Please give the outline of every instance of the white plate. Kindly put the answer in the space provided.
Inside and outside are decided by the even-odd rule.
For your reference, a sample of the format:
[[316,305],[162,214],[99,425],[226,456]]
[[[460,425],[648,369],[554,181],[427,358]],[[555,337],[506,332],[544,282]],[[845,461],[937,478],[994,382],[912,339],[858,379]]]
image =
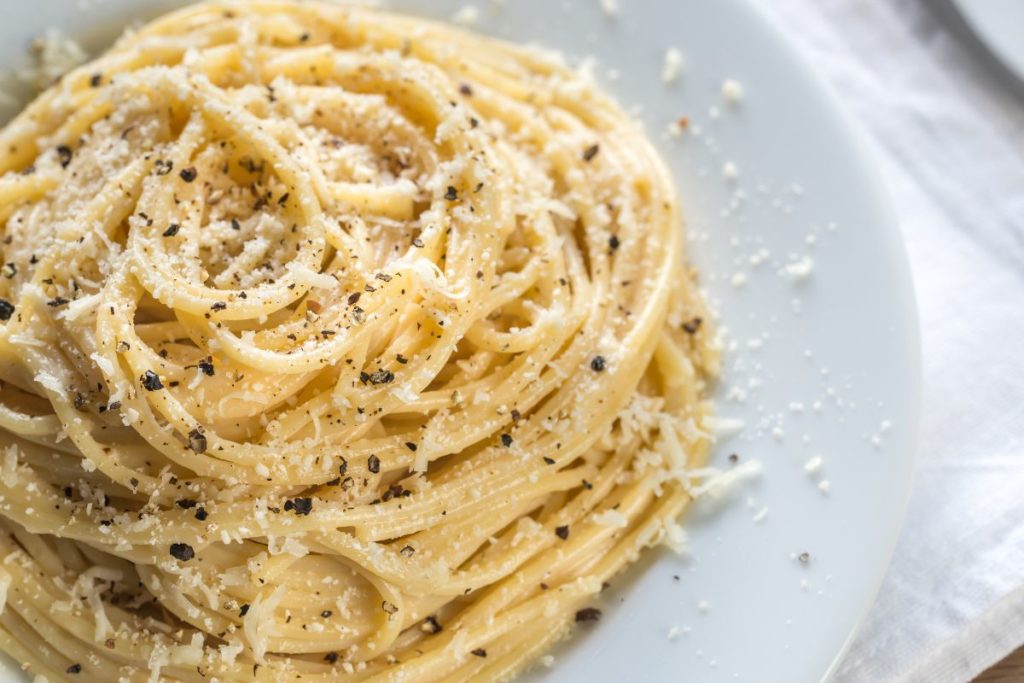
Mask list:
[[[649,558],[606,593],[604,620],[557,652],[555,668],[536,676],[555,681],[709,681],[810,682],[823,679],[873,600],[901,524],[910,478],[918,412],[919,362],[914,300],[898,230],[877,176],[828,94],[786,44],[784,34],[740,0],[633,1],[616,18],[603,15],[597,0],[481,2],[478,28],[519,41],[531,41],[600,60],[597,72],[625,104],[642,104],[642,117],[674,169],[684,199],[692,247],[704,283],[736,347],[728,352],[728,374],[719,392],[721,414],[746,420],[746,432],[720,444],[715,457],[723,467],[730,452],[764,462],[763,478],[739,489],[729,505],[701,506],[690,516],[691,558],[664,553]],[[34,0],[30,3],[5,2],[0,10],[0,55],[11,65],[30,37],[55,24],[74,36],[101,36],[101,31],[179,3],[172,0]],[[393,7],[447,18],[465,3],[456,0],[396,0]],[[666,86],[659,80],[663,54],[672,45],[682,50],[687,60],[677,83]],[[702,134],[668,138],[666,124],[686,114]],[[745,97],[737,107],[725,103],[720,87],[726,77],[742,82]],[[780,268],[809,256],[814,269],[804,281],[779,274]],[[813,478],[803,471],[805,461],[823,455],[823,470]],[[729,161],[739,170],[737,181],[724,180],[722,170]],[[737,273],[746,274],[745,286],[730,284]],[[817,486],[823,479],[832,485],[827,496]],[[619,71],[618,79],[606,79],[609,67]],[[810,552],[806,567],[795,557]]]
[[1024,82],[1024,3],[1019,0],[949,0],[975,35],[1002,64]]

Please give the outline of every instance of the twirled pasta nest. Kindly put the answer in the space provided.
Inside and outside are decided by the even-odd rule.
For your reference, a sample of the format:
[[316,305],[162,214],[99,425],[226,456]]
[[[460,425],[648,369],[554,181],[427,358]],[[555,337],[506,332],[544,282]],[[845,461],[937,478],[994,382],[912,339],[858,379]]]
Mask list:
[[160,18],[49,89],[0,134],[2,273],[0,280],[0,525],[2,536],[0,647],[52,680],[286,681],[367,680],[494,680],[514,676],[578,620],[592,619],[600,585],[668,533],[688,500],[685,473],[704,459],[705,384],[717,363],[705,313],[683,260],[680,212],[671,179],[643,132],[608,98],[556,58],[418,19],[325,4],[260,1],[197,6]]

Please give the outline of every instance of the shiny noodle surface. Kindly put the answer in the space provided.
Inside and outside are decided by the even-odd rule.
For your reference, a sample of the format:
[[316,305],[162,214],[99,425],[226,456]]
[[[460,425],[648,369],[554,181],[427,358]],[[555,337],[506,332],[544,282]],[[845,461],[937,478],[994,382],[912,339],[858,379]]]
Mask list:
[[705,386],[718,364],[707,317],[683,256],[681,212],[669,173],[641,129],[606,95],[552,54],[520,48],[426,20],[328,4],[258,1],[190,6],[125,35],[110,51],[54,84],[0,133],[0,648],[50,681],[486,681],[512,678],[579,623],[599,617],[597,592],[647,546],[681,540],[676,521],[690,499],[687,471],[702,465],[707,447]]

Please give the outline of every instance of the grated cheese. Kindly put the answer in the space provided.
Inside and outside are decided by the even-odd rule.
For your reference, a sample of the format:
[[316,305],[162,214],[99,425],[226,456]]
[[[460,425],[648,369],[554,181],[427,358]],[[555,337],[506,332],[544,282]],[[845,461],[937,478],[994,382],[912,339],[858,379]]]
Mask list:
[[662,82],[668,84],[677,80],[683,64],[683,53],[678,49],[673,47],[666,50],[663,60],[661,72],[661,78]]
[[35,381],[45,388],[55,393],[60,394],[64,394],[64,389],[59,379],[53,375],[45,372],[40,372],[34,376]]
[[787,264],[780,270],[780,274],[791,278],[798,281],[807,279],[813,271],[814,267],[814,262],[809,256],[805,256],[798,260]]
[[77,299],[69,303],[65,309],[57,315],[68,321],[74,322],[94,312],[101,299],[101,295],[98,293]]
[[759,475],[763,469],[760,462],[756,460],[749,460],[730,470],[720,471],[713,468],[707,468],[693,471],[689,475],[704,478],[703,482],[689,491],[694,498],[706,496],[713,499],[718,500],[730,495],[737,485]]
[[474,6],[468,5],[459,9],[453,14],[451,19],[453,23],[465,26],[471,26],[477,23],[479,16],[479,10]]
[[169,654],[167,646],[163,642],[159,642],[154,645],[149,657],[148,662],[150,672],[149,683],[159,683],[160,679],[160,674],[163,667],[169,664]]
[[234,664],[238,655],[244,650],[244,646],[240,643],[234,642],[219,645],[219,653],[223,664],[227,667],[232,667]]
[[267,651],[268,637],[274,629],[274,612],[285,595],[285,586],[278,586],[268,598],[262,593],[252,602],[249,610],[243,620],[243,634],[249,643],[257,663],[261,664],[265,663],[265,656]]
[[107,378],[108,377],[112,376],[114,369],[113,363],[109,359],[102,356],[98,353],[91,353],[90,358]]
[[612,528],[625,528],[628,524],[628,520],[625,515],[617,510],[611,509],[607,509],[592,516],[593,521],[597,524]]
[[746,425],[742,419],[734,418],[728,418],[710,415],[702,417],[701,424],[701,428],[710,433],[716,438],[726,438],[742,432]]
[[726,101],[732,104],[737,104],[743,99],[744,91],[742,84],[736,80],[732,79],[727,79],[722,84],[722,94]]
[[7,592],[12,580],[11,575],[6,570],[0,569],[0,615],[2,615],[6,604]]
[[4,456],[2,466],[0,466],[0,480],[6,486],[12,488],[17,485],[19,478],[17,472],[20,450],[16,444],[12,444],[4,450]]
[[661,542],[678,555],[683,555],[686,551],[686,546],[688,539],[687,531],[677,522],[673,521],[667,521],[663,526],[664,533]]
[[47,87],[59,78],[86,60],[87,56],[83,49],[73,40],[63,35],[57,28],[49,27],[41,37],[32,40],[31,48],[35,61],[33,65],[18,72],[19,79],[40,89]]

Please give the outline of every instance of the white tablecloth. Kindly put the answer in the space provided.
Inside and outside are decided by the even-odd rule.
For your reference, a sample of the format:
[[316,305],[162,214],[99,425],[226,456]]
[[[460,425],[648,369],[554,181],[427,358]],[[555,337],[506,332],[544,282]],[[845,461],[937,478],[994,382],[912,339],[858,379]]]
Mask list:
[[762,3],[805,53],[872,140],[900,216],[918,296],[923,337],[924,395],[921,445],[909,513],[890,570],[874,607],[834,678],[837,683],[903,681],[938,683],[967,681],[1024,643],[1024,98],[960,40],[934,12],[935,0],[773,0]]

